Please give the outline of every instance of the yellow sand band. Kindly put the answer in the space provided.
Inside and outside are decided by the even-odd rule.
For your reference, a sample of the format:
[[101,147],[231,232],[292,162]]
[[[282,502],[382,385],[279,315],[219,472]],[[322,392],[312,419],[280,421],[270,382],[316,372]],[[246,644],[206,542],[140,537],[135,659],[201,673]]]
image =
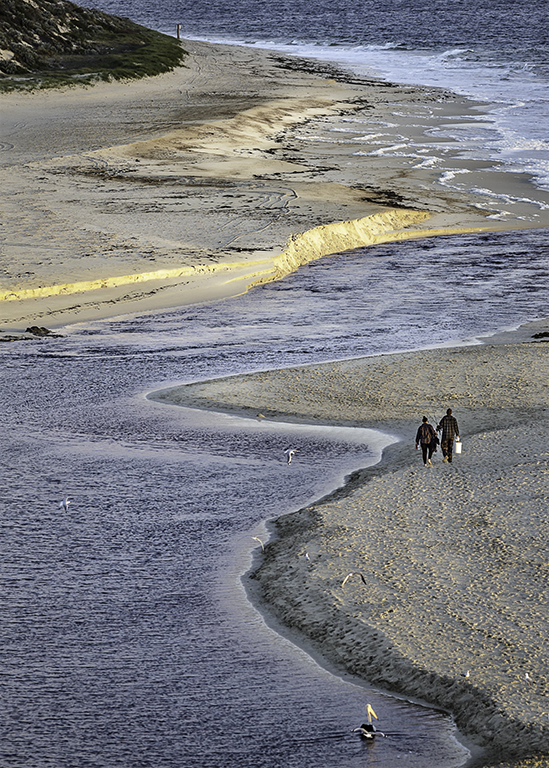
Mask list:
[[[101,289],[105,289],[156,280],[163,280],[184,277],[190,277],[202,274],[212,274],[223,271],[230,271],[240,268],[252,267],[256,265],[265,264],[265,260],[260,261],[223,263],[215,265],[201,265],[158,270],[151,272],[139,273],[128,275],[101,278],[93,280],[16,290],[11,290],[0,292],[0,301],[12,301],[33,298],[78,293]],[[261,270],[258,274],[271,270]]]
[[0,292],[0,301],[14,301],[42,297],[73,294],[146,282],[219,273],[249,268],[270,263],[270,267],[246,274],[246,279],[257,278],[249,285],[255,285],[279,279],[293,272],[306,263],[328,255],[378,243],[448,234],[484,231],[491,227],[424,229],[406,229],[411,225],[421,223],[431,216],[429,212],[394,209],[387,210],[359,219],[322,225],[300,234],[292,235],[286,246],[279,255],[263,260],[196,265],[127,275],[101,278],[93,280]]
[[418,229],[408,229],[411,225],[419,224],[432,216],[430,212],[398,209],[388,209],[381,212],[359,219],[323,225],[307,231],[302,234],[293,235],[286,247],[273,261],[275,272],[272,276],[258,280],[255,284],[279,279],[293,272],[306,263],[328,255],[339,253],[360,247],[376,244],[425,237],[486,231],[494,227]]

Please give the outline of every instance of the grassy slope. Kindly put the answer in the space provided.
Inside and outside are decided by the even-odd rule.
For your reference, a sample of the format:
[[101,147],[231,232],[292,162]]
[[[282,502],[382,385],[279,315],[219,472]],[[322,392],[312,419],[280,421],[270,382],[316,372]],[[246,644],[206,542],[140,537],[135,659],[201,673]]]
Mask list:
[[0,89],[47,87],[100,80],[135,78],[160,74],[180,65],[185,54],[179,42],[173,38],[140,26],[128,20],[97,11],[82,8],[67,0],[0,0]]

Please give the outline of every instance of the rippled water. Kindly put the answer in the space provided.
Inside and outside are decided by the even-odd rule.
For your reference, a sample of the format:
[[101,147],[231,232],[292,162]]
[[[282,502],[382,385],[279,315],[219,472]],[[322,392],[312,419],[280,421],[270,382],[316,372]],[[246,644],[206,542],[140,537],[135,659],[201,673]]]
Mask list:
[[213,41],[252,45],[336,63],[358,74],[376,74],[397,83],[420,84],[441,87],[491,104],[492,131],[488,132],[471,123],[459,126],[453,133],[455,139],[463,143],[465,151],[484,133],[480,157],[487,155],[500,161],[511,171],[531,173],[543,189],[549,190],[549,145],[546,128],[549,117],[549,53],[546,0],[535,0],[527,4],[514,0],[354,0],[353,4],[344,0],[288,0],[275,4],[267,4],[261,0],[236,0],[230,4],[217,0],[95,0],[85,0],[84,5],[128,17],[141,24],[174,35],[176,23],[182,24],[182,36]]
[[[3,556],[0,565],[2,596],[2,716],[5,735],[0,754],[1,766],[178,766],[295,766],[304,764],[362,766],[365,748],[350,731],[363,720],[366,701],[372,703],[391,738],[369,752],[373,765],[383,765],[388,756],[410,755],[412,764],[460,765],[464,753],[453,740],[451,722],[439,714],[393,701],[327,674],[302,652],[267,628],[246,599],[238,576],[250,565],[250,553],[261,549],[251,534],[263,536],[262,519],[302,505],[339,482],[345,467],[371,462],[376,435],[349,437],[349,431],[280,427],[162,406],[146,400],[142,390],[161,383],[161,376],[185,375],[181,359],[165,349],[157,356],[140,347],[139,335],[147,336],[147,320],[131,321],[131,347],[113,344],[107,327],[91,338],[80,331],[65,339],[2,349],[2,405],[6,418],[5,456],[10,457],[1,478]],[[306,459],[285,465],[282,451],[297,434]],[[57,507],[66,493],[73,499],[68,514]],[[173,332],[179,318],[172,314]]]
[[[139,341],[150,353],[176,355],[196,379],[250,370],[430,347],[455,343],[476,343],[476,337],[503,329],[509,329],[547,314],[549,284],[548,228],[518,231],[429,238],[358,249],[312,262],[283,280],[259,287],[240,297],[213,305],[205,304],[179,312],[176,327],[170,312],[150,318],[147,336]],[[121,348],[133,345],[131,318],[110,328]]]
[[[314,765],[321,768],[395,765],[398,758],[417,768],[441,768],[463,764],[465,753],[454,740],[451,721],[439,713],[392,699],[326,672],[300,650],[267,627],[244,595],[239,576],[262,551],[252,536],[264,536],[262,520],[297,508],[341,483],[344,473],[375,460],[384,442],[379,433],[264,423],[163,405],[147,400],[146,393],[172,384],[257,369],[452,342],[546,315],[548,264],[543,231],[433,240],[379,247],[322,260],[277,283],[224,302],[67,328],[63,338],[2,345],[0,370],[4,460],[0,483],[3,554],[0,563],[2,599],[2,766],[201,768]],[[350,732],[363,721],[366,702],[371,702],[388,737],[367,747]],[[288,468],[282,450],[297,439],[303,450]],[[67,514],[57,507],[67,493],[73,501]]]

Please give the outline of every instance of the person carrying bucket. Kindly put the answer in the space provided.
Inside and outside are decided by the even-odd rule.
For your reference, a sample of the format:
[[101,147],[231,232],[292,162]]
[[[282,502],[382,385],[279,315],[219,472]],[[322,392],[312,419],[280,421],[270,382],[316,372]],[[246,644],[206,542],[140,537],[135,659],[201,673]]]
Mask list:
[[441,447],[443,455],[443,463],[452,463],[452,458],[454,438],[460,441],[458,424],[456,418],[452,414],[452,409],[448,408],[445,416],[441,420],[436,429],[437,432],[442,431],[441,442]]

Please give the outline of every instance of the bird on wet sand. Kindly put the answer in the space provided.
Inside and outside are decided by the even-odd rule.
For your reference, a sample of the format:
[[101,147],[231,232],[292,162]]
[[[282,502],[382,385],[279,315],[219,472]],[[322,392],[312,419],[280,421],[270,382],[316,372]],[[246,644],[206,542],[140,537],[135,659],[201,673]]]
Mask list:
[[69,497],[67,496],[60,502],[59,503],[59,509],[63,509],[64,511],[68,511],[69,505],[73,502],[71,502]]
[[262,540],[257,536],[251,535],[247,535],[239,538],[239,540],[247,540],[250,538],[256,541],[261,545],[262,551],[264,551],[264,544]]
[[342,583],[342,587],[344,587],[348,580],[353,576],[359,576],[364,584],[367,585],[366,579],[365,578],[363,574],[359,572],[350,572],[345,578]]

